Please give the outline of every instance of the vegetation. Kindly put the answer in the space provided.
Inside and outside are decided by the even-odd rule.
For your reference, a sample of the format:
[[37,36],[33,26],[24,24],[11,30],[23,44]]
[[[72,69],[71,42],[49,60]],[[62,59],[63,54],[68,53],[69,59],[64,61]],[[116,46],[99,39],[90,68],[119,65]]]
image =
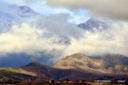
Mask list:
[[1,71],[10,72],[21,73],[21,69],[19,68],[0,68],[0,73]]

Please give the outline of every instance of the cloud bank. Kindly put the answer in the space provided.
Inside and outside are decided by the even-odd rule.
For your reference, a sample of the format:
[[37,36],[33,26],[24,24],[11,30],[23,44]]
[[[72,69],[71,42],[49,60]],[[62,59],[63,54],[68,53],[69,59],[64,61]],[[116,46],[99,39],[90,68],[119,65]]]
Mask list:
[[92,55],[96,56],[94,55],[100,56],[98,55],[113,54],[121,54],[127,56],[128,56],[127,49],[128,51],[127,41],[128,43],[127,31],[128,33],[128,23],[124,22],[119,22],[121,23],[114,23],[110,29],[106,30],[100,31],[96,29],[95,28],[95,32],[86,31],[84,34],[85,35],[78,40],[76,39],[72,39],[71,44],[67,49],[66,52],[66,54],[70,54],[71,52],[71,54],[79,52],[85,53],[87,55],[91,55],[92,57]]
[[84,8],[88,9],[91,13],[92,15],[97,16],[110,17],[108,18],[123,20],[128,20],[128,10],[127,12],[128,4],[127,6],[128,1],[126,0],[110,0],[112,1],[106,0],[48,0],[48,2],[46,2],[50,5],[55,6],[61,6],[59,7],[65,6],[63,7],[78,8],[76,9],[80,8]]
[[[42,0],[10,0],[12,1],[8,0],[1,0],[3,1],[11,4],[22,5],[29,4],[27,3],[32,3],[41,2]],[[43,0],[44,1],[46,0]]]
[[34,55],[36,54],[41,56],[34,56],[37,57],[42,57],[42,54],[40,53],[45,53],[47,54],[54,55],[54,58],[52,55],[51,60],[51,62],[54,62],[59,59],[66,56],[74,54],[79,52],[83,53],[87,55],[95,55],[114,54],[121,54],[127,56],[128,56],[127,49],[128,51],[128,45],[127,47],[128,39],[127,35],[128,31],[128,23],[122,22],[120,22],[118,23],[113,24],[111,29],[101,31],[97,30],[94,31],[96,32],[86,31],[85,31],[83,36],[79,38],[75,38],[67,35],[68,36],[64,36],[69,38],[68,43],[67,42],[65,39],[54,34],[53,36],[46,36],[45,33],[49,30],[34,28],[36,27],[32,27],[28,24],[22,24],[22,26],[21,27],[17,26],[13,26],[11,30],[5,33],[1,33],[0,36],[0,54],[3,55],[14,53],[23,53],[29,55]]
[[64,46],[53,44],[52,43],[53,41],[51,40],[57,39],[57,37],[53,37],[55,36],[49,38],[45,37],[44,38],[43,32],[44,34],[44,30],[42,30],[30,27],[28,24],[22,24],[21,27],[17,26],[13,26],[11,30],[5,33],[1,33],[0,36],[0,47],[1,45],[0,52],[1,54],[14,53],[23,53],[30,54],[32,55],[37,53],[40,52],[45,51],[43,52],[47,51],[49,52],[53,50],[53,49],[60,50],[64,47]]
[[[14,25],[8,31],[0,33],[0,56],[10,54],[24,54],[31,55],[35,57],[42,57],[42,55],[46,54],[48,56],[43,56],[43,57],[47,57],[50,55],[49,61],[54,62],[57,60],[69,55],[80,52],[85,54],[88,55],[94,55],[115,54],[121,54],[127,56],[128,56],[127,49],[128,51],[128,45],[127,47],[128,39],[127,35],[128,31],[128,23],[126,22],[113,22],[112,26],[109,29],[105,30],[99,30],[96,28],[92,28],[95,30],[93,31],[94,32],[81,29],[78,27],[72,24],[67,22],[68,17],[70,16],[66,14],[62,14],[58,15],[46,16],[40,15],[31,19],[30,16],[28,19],[29,23],[24,23],[20,25]],[[91,11],[91,13],[95,16],[100,16],[107,17],[120,20],[127,20],[128,18],[128,13],[126,8],[127,8],[126,4],[128,1],[124,0],[113,0],[109,1],[105,0],[92,0],[94,1],[86,0],[80,0],[82,1],[74,0],[69,0],[71,1],[63,0],[48,0],[48,4],[56,6],[62,6],[74,8],[86,8]],[[3,26],[2,29],[4,29]]]

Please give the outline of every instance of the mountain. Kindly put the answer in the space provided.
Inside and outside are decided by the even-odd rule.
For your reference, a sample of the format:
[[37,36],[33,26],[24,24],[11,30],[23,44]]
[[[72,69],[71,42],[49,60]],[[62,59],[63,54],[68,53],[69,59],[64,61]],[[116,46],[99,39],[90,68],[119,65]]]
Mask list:
[[[36,74],[37,77],[41,79],[45,79],[50,80],[48,79],[57,80],[64,80],[68,79],[73,80],[81,80],[85,78],[87,75],[88,77],[90,73],[88,72],[84,72],[71,69],[66,70],[57,68],[55,68],[48,66],[40,64],[36,62],[33,62],[25,66],[21,67],[21,69],[26,71],[27,72],[31,72],[32,74]],[[93,76],[95,75],[93,75],[88,78],[88,79],[92,77]]]
[[73,55],[72,55],[58,61],[53,67],[57,68],[66,69],[74,69],[79,70],[77,69],[91,72],[102,73],[117,74],[128,74],[128,57],[127,57],[120,55],[106,55],[103,57],[90,57],[83,55],[85,54],[78,53]]
[[[121,79],[128,80],[128,75],[127,73],[123,74],[105,73],[93,71],[87,69],[87,70],[79,68],[79,70],[77,64],[81,64],[79,63],[74,63],[77,67],[77,69],[73,68],[69,68],[69,67],[67,68],[64,64],[63,68],[59,67],[62,65],[60,63],[60,66],[57,66],[57,64],[56,64],[52,67],[44,65],[41,64],[36,62],[33,62],[29,64],[21,67],[19,68],[1,68],[0,71],[0,80],[2,80],[4,78],[8,79],[9,81],[11,78],[13,82],[15,80],[19,82],[27,80],[27,81],[30,80],[34,81],[35,80],[41,80],[39,79],[44,80],[85,80],[89,81],[100,80],[110,80],[115,81],[119,79]],[[76,55],[71,55],[76,57],[80,60],[82,56],[83,58],[83,54],[74,54]],[[66,63],[70,62],[72,60],[65,62]],[[87,57],[86,55],[86,59],[90,59]],[[78,57],[77,57],[78,55],[82,55]],[[65,66],[65,69],[64,67]]]
[[27,72],[30,72],[31,74],[35,74],[36,77],[43,79],[64,80],[68,79],[71,80],[86,80],[91,81],[101,79],[107,79],[115,81],[117,79],[124,79],[128,80],[128,58],[124,56],[120,55],[106,55],[103,57],[90,57],[83,55],[85,54],[78,53],[73,55],[72,55],[60,60],[53,66],[52,67],[50,66],[43,65],[36,62],[33,62],[27,65],[20,68],[21,69]]
[[33,62],[25,66],[23,66],[19,68],[1,68],[0,71],[0,80],[2,80],[4,78],[9,81],[9,80],[14,81],[19,81],[17,82],[28,80],[39,80],[37,79],[46,80],[66,80],[66,79],[70,80],[68,79],[73,80],[83,80],[84,78],[84,81],[87,76],[87,80],[90,80],[98,78],[98,76],[101,77],[98,75],[95,74],[91,75],[92,74],[88,72],[84,72],[71,69],[67,70],[62,69],[58,69],[51,67],[40,64],[36,62]]
[[104,29],[108,29],[110,25],[110,24],[107,23],[107,22],[93,18],[88,19],[85,23],[78,24],[80,25],[77,26],[86,30],[89,30],[94,31],[94,28],[101,30]]
[[33,62],[25,66],[22,66],[21,69],[27,72],[31,72],[31,74],[33,74],[38,77],[40,77],[44,79],[53,79],[53,75],[50,73],[53,72],[57,69],[55,69],[49,66],[46,66],[36,62]]
[[36,13],[30,8],[26,6],[21,6],[11,5],[3,2],[1,3],[0,4],[0,30],[1,28],[0,32],[3,31],[7,31],[12,25],[16,24],[20,24],[26,21],[26,22],[30,20],[27,20],[27,18],[31,19],[30,18],[37,15],[37,13]]

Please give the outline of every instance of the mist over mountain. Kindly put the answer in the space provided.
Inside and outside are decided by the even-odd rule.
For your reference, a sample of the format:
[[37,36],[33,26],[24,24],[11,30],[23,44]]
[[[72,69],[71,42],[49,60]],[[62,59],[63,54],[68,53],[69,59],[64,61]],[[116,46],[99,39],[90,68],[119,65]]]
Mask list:
[[30,62],[34,62],[35,61],[45,65],[49,65],[49,66],[53,65],[53,62],[49,61],[50,59],[49,60],[50,56],[49,54],[49,56],[44,54],[44,56],[42,53],[41,57],[34,58],[36,57],[36,54],[34,57],[31,55],[23,54],[19,53],[17,54],[9,54],[1,56],[0,57],[0,67],[14,67],[14,68],[26,65],[30,63]]
[[[41,64],[51,65],[55,63],[59,58],[60,60],[61,58],[61,56],[59,54],[54,56],[53,54],[57,52],[59,53],[60,52],[55,49],[54,48],[51,52],[50,50],[51,54],[47,53],[49,54],[46,53],[45,55],[45,51],[43,54],[43,52],[39,53],[42,55],[35,55],[37,54],[33,55],[29,55],[24,53],[23,54],[13,53],[11,55],[11,53],[4,55],[6,56],[1,57],[1,67],[16,67],[24,65],[27,63],[30,63],[28,62],[32,61],[30,56],[34,56],[36,60],[37,61],[43,63]],[[51,45],[57,45],[57,46],[59,45],[66,46],[66,47],[71,45],[71,43],[70,36],[69,38],[67,34],[66,37],[61,36],[57,38],[55,37],[56,38],[52,38],[47,42]],[[33,11],[29,8],[23,7],[19,8],[23,10],[21,11],[27,11],[27,14],[29,14],[30,12],[30,16],[32,12],[33,14]],[[94,27],[93,24],[94,23],[89,23],[91,24],[89,25],[93,27],[88,28],[91,30],[93,29],[90,29]],[[43,25],[38,24],[37,26],[41,26],[40,27]],[[54,21],[52,21],[51,20],[51,24],[55,24],[53,23],[52,22]],[[16,59],[18,61],[16,61],[12,59]],[[94,20],[92,19],[92,22],[96,20]],[[10,65],[10,62],[14,62],[12,63]],[[40,45],[39,48],[38,50],[40,50]],[[58,59],[57,59],[56,56],[58,56]],[[24,14],[26,13],[22,13],[20,14]],[[48,25],[44,25],[42,26],[46,26]],[[87,22],[87,24],[89,20],[90,21],[89,19]],[[96,24],[98,22],[95,22],[95,23]],[[47,35],[46,33],[45,37]],[[56,58],[56,61],[55,59],[53,58]],[[81,28],[76,28],[79,29]],[[83,29],[86,30],[87,30],[87,29]],[[47,20],[46,22],[48,22]],[[64,55],[63,57],[65,57]],[[9,62],[6,62],[7,61]]]
[[95,29],[103,31],[102,30],[108,29],[111,25],[110,24],[110,21],[109,23],[106,21],[99,20],[94,18],[91,18],[89,19],[84,23],[79,24],[78,27],[82,28],[86,30],[93,31],[95,31]]
[[6,31],[11,27],[14,25],[18,24],[19,25],[24,22],[27,22],[27,18],[30,18],[37,15],[38,14],[33,11],[33,10],[26,6],[20,6],[14,5],[10,5],[4,2],[1,2],[0,5],[0,30],[1,28],[0,33],[2,31]]
[[[0,34],[0,51],[1,63],[4,61],[8,59],[9,63],[6,62],[4,65],[2,63],[1,66],[2,67],[8,67],[10,62],[13,61],[13,63],[9,65],[13,67],[23,65],[21,62],[25,63],[25,64],[30,62],[31,60],[32,59],[27,57],[33,56],[37,61],[47,65],[51,65],[55,63],[57,61],[69,55],[80,52],[92,56],[101,56],[107,54],[119,54],[127,56],[127,31],[128,33],[127,27],[128,27],[126,22],[113,23],[111,27],[108,23],[112,23],[105,20],[95,19],[91,18],[84,23],[81,24],[77,26],[74,24],[67,22],[68,19],[70,15],[65,13],[61,14],[53,15],[43,15],[33,12],[35,11],[28,6],[24,5],[24,6],[6,4],[1,2],[1,6],[0,11],[1,9],[0,17],[1,15],[0,22],[1,22],[0,29],[1,33]],[[12,58],[17,59],[17,61],[16,61],[12,59],[11,60],[13,54],[14,57]],[[24,58],[26,62],[23,62]],[[19,60],[20,64],[17,64]],[[17,57],[20,56],[20,58]],[[23,53],[23,58],[22,56]]]
[[[70,43],[70,38],[69,38],[66,36],[75,37],[81,36],[80,34],[76,34],[77,31],[79,31],[79,29],[77,29],[77,26],[68,24],[66,22],[67,15],[49,16],[47,16],[41,15],[35,12],[30,8],[27,6],[11,5],[3,2],[1,3],[0,4],[0,33],[1,41],[0,39],[1,45],[1,50],[0,54],[1,64],[0,66],[3,67],[15,67],[20,66],[27,63],[31,61],[31,57],[30,59],[29,56],[34,56],[37,61],[42,62],[45,64],[50,65],[54,63],[57,58],[54,57],[59,56],[60,56],[61,51],[62,50],[58,48],[58,45],[64,46],[68,46]],[[45,45],[46,43],[49,45],[42,46],[43,42]],[[35,52],[28,53],[33,50]],[[61,25],[63,25],[61,29],[60,28]],[[67,31],[65,31],[65,28],[67,28]],[[36,42],[37,46],[34,46]],[[31,45],[32,43],[32,47],[27,45]],[[24,51],[25,48],[28,51]],[[14,62],[12,63],[10,65],[10,62]],[[64,26],[63,23],[66,23]],[[74,29],[74,31],[71,30]],[[14,60],[17,59],[17,61]],[[56,23],[55,21],[56,18]],[[57,25],[59,24],[60,26]]]

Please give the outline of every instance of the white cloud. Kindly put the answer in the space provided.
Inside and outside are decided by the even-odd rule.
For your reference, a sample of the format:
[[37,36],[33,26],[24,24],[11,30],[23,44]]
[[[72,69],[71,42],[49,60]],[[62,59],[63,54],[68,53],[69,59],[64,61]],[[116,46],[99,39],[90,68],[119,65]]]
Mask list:
[[23,5],[31,3],[41,2],[42,1],[46,1],[44,0],[10,0],[12,1],[8,0],[1,0],[11,4]]
[[[113,25],[111,29],[101,31],[97,30],[95,32],[85,31],[83,37],[79,38],[80,39],[72,37],[71,37],[67,35],[68,38],[71,39],[69,44],[62,43],[63,39],[55,34],[54,35],[49,37],[45,36],[45,33],[49,30],[34,28],[36,27],[32,27],[27,24],[22,24],[22,26],[21,27],[15,26],[13,26],[11,30],[5,33],[1,33],[0,36],[0,52],[2,56],[2,54],[15,53],[22,53],[32,55],[39,54],[40,56],[42,52],[48,54],[55,56],[53,60],[53,58],[49,58],[53,61],[72,54],[80,52],[84,53],[87,55],[95,55],[114,54],[120,54],[128,56],[127,49],[128,51],[128,45],[127,47],[128,39],[127,35],[128,31],[128,23],[122,22],[124,23],[119,22],[114,24]],[[34,56],[37,57],[39,56]],[[61,44],[60,42],[61,40]]]
[[11,30],[5,33],[0,34],[0,53],[2,54],[15,53],[19,53],[32,54],[32,55],[37,53],[40,52],[46,51],[47,52],[53,51],[53,49],[60,50],[61,50],[65,47],[63,46],[54,44],[50,44],[52,43],[52,40],[57,39],[57,38],[53,36],[54,37],[47,38],[43,36],[43,34],[44,30],[42,30],[30,27],[28,24],[22,24],[22,26],[21,27],[15,26],[13,26]]
[[10,4],[15,4],[20,5],[24,4],[24,0],[10,0],[12,1],[8,0],[1,0]]
[[[128,39],[127,35],[128,31],[128,23],[124,22],[121,22],[113,24],[111,28],[107,30],[99,31],[100,30],[95,30],[95,32],[85,31],[87,32],[82,32],[83,30],[74,25],[67,22],[67,18],[69,18],[68,11],[64,11],[60,11],[66,13],[68,14],[52,15],[53,16],[44,16],[34,17],[33,21],[29,18],[30,21],[32,21],[31,24],[23,24],[20,26],[14,25],[8,32],[0,33],[0,55],[4,54],[13,53],[23,53],[31,55],[39,54],[43,52],[44,53],[54,55],[56,59],[50,59],[53,61],[72,54],[80,52],[84,53],[87,55],[92,55],[113,54],[120,54],[128,56],[127,49],[128,51],[128,45],[127,47]],[[50,4],[68,6],[75,8],[80,8],[84,7],[87,8],[96,15],[101,15],[106,17],[107,16],[116,19],[127,19],[128,15],[126,9],[121,5],[128,1],[122,0],[122,1],[118,0],[104,1],[106,0],[99,1],[101,0],[97,0],[98,2],[95,0],[93,2],[89,0],[80,0],[82,1],[75,0],[71,0],[67,1],[61,0],[58,2],[56,2],[57,0],[54,2],[50,2]],[[67,44],[63,43],[67,37],[70,43],[71,44]],[[72,17],[76,17],[81,19],[82,18],[78,16],[83,14],[79,13],[77,17],[74,13]],[[18,2],[20,3],[20,4],[25,2],[22,1]],[[115,10],[115,8],[117,8],[120,10]],[[35,27],[33,26],[33,27],[30,25],[36,25]],[[120,1],[120,5],[118,2]],[[71,16],[72,14],[69,13]],[[111,4],[109,3],[112,2]],[[115,3],[116,5],[113,4]]]
[[128,47],[127,45],[128,39],[127,35],[128,31],[128,23],[124,23],[124,22],[122,23],[116,23],[112,25],[111,29],[100,31],[96,30],[95,32],[88,32],[90,31],[85,32],[84,36],[78,40],[76,39],[72,39],[71,44],[67,49],[66,52],[66,54],[71,54],[80,52],[84,53],[88,55],[97,55],[112,54],[120,54],[128,56],[127,49],[128,51]]
[[55,6],[59,6],[63,7],[62,6],[66,7],[77,8],[86,8],[90,11],[91,11],[92,14],[98,16],[109,17],[115,19],[128,20],[128,10],[127,12],[128,4],[127,6],[128,0],[110,0],[112,1],[108,0],[48,0],[48,4],[51,5]]

